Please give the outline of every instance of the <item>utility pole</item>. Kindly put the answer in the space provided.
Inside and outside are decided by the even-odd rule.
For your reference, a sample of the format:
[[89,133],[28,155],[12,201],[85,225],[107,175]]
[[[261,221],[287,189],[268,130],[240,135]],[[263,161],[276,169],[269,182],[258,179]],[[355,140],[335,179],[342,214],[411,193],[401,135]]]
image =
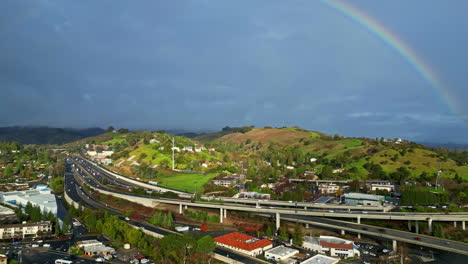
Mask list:
[[175,168],[175,159],[174,161],[175,153],[175,139],[173,136],[172,141],[172,170],[176,169]]
[[441,164],[439,160],[439,169],[437,173],[436,182],[436,187],[435,185],[436,189],[437,191],[438,189],[438,183],[439,177],[442,172],[441,168]]

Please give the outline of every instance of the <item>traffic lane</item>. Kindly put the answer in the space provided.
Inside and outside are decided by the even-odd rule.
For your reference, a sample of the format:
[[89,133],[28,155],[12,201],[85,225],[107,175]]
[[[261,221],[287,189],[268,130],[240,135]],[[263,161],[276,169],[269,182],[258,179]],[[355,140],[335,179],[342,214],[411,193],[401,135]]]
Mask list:
[[368,231],[376,233],[376,237],[380,234],[385,234],[393,236],[398,237],[415,240],[445,247],[449,246],[452,248],[468,252],[468,245],[464,244],[454,241],[448,241],[432,237],[423,236],[416,234],[391,229],[387,229],[379,227],[366,226],[364,227],[361,225],[353,223],[344,223],[337,221],[329,219],[323,218],[316,218],[312,217],[291,215],[287,215],[288,218],[293,218],[329,224],[362,230]]

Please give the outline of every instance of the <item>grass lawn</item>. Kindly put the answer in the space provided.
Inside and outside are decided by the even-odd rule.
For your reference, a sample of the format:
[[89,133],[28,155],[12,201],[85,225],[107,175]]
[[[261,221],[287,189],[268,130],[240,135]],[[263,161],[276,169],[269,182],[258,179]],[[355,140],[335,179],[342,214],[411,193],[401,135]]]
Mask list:
[[207,175],[201,174],[167,174],[159,173],[156,180],[160,186],[171,188],[179,190],[193,193],[197,191],[203,191],[203,185],[207,183],[212,179],[218,175],[217,173],[205,174]]

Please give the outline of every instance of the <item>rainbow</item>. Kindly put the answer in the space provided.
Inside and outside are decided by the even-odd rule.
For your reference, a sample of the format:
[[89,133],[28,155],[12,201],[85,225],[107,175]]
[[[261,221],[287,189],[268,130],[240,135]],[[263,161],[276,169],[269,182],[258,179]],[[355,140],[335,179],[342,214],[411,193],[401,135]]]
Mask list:
[[398,38],[398,36],[380,24],[374,19],[362,11],[342,0],[320,0],[327,6],[339,12],[356,23],[362,26],[374,35],[383,41],[391,48],[395,50],[410,66],[414,68],[417,73],[440,94],[450,110],[456,115],[462,116],[462,111],[457,109],[456,99],[451,96],[448,89],[431,69],[428,64],[413,51],[405,42]]

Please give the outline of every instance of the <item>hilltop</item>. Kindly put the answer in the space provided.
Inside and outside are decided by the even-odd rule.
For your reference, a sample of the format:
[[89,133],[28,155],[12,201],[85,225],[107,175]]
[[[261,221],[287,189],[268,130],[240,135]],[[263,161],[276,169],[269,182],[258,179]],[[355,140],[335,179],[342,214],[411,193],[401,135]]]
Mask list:
[[[161,185],[182,190],[191,191],[199,190],[212,179],[220,175],[235,173],[243,173],[258,186],[266,182],[275,183],[282,175],[291,178],[304,177],[306,171],[312,172],[321,179],[386,179],[396,182],[413,179],[423,182],[435,182],[437,170],[442,169],[442,177],[449,178],[468,179],[468,167],[464,164],[466,157],[465,152],[455,153],[429,148],[419,144],[399,139],[385,139],[353,138],[336,135],[332,136],[316,131],[310,131],[295,127],[271,128],[273,127],[257,128],[250,126],[238,128],[225,127],[222,131],[193,138],[172,135],[159,131],[112,132],[74,142],[82,147],[87,143],[90,151],[107,149],[112,152],[109,167],[121,173],[148,181],[156,181]],[[173,137],[175,141],[175,170],[172,170],[172,141]]]
[[[344,173],[356,178],[367,177],[379,177],[382,171],[388,174],[407,170],[412,178],[416,178],[420,176],[431,177],[441,168],[445,177],[453,177],[457,174],[461,177],[468,179],[468,167],[453,160],[443,151],[438,151],[413,142],[406,141],[399,139],[388,139],[350,138],[337,135],[331,136],[315,131],[309,131],[296,127],[268,128],[255,128],[243,133],[232,133],[219,137],[216,141],[222,144],[239,146],[241,153],[249,157],[257,153],[268,152],[268,148],[272,150],[290,150],[294,152],[301,152],[305,156],[317,159],[312,165],[309,161],[309,166],[319,171],[326,165],[336,170],[343,169]],[[287,165],[294,167],[294,161]],[[275,160],[267,160],[271,163]]]
[[69,128],[36,127],[31,126],[27,127],[13,126],[15,127],[0,127],[0,142],[19,142],[23,144],[63,144],[75,141],[83,138],[95,136],[104,133],[105,130],[98,128],[75,129]]

